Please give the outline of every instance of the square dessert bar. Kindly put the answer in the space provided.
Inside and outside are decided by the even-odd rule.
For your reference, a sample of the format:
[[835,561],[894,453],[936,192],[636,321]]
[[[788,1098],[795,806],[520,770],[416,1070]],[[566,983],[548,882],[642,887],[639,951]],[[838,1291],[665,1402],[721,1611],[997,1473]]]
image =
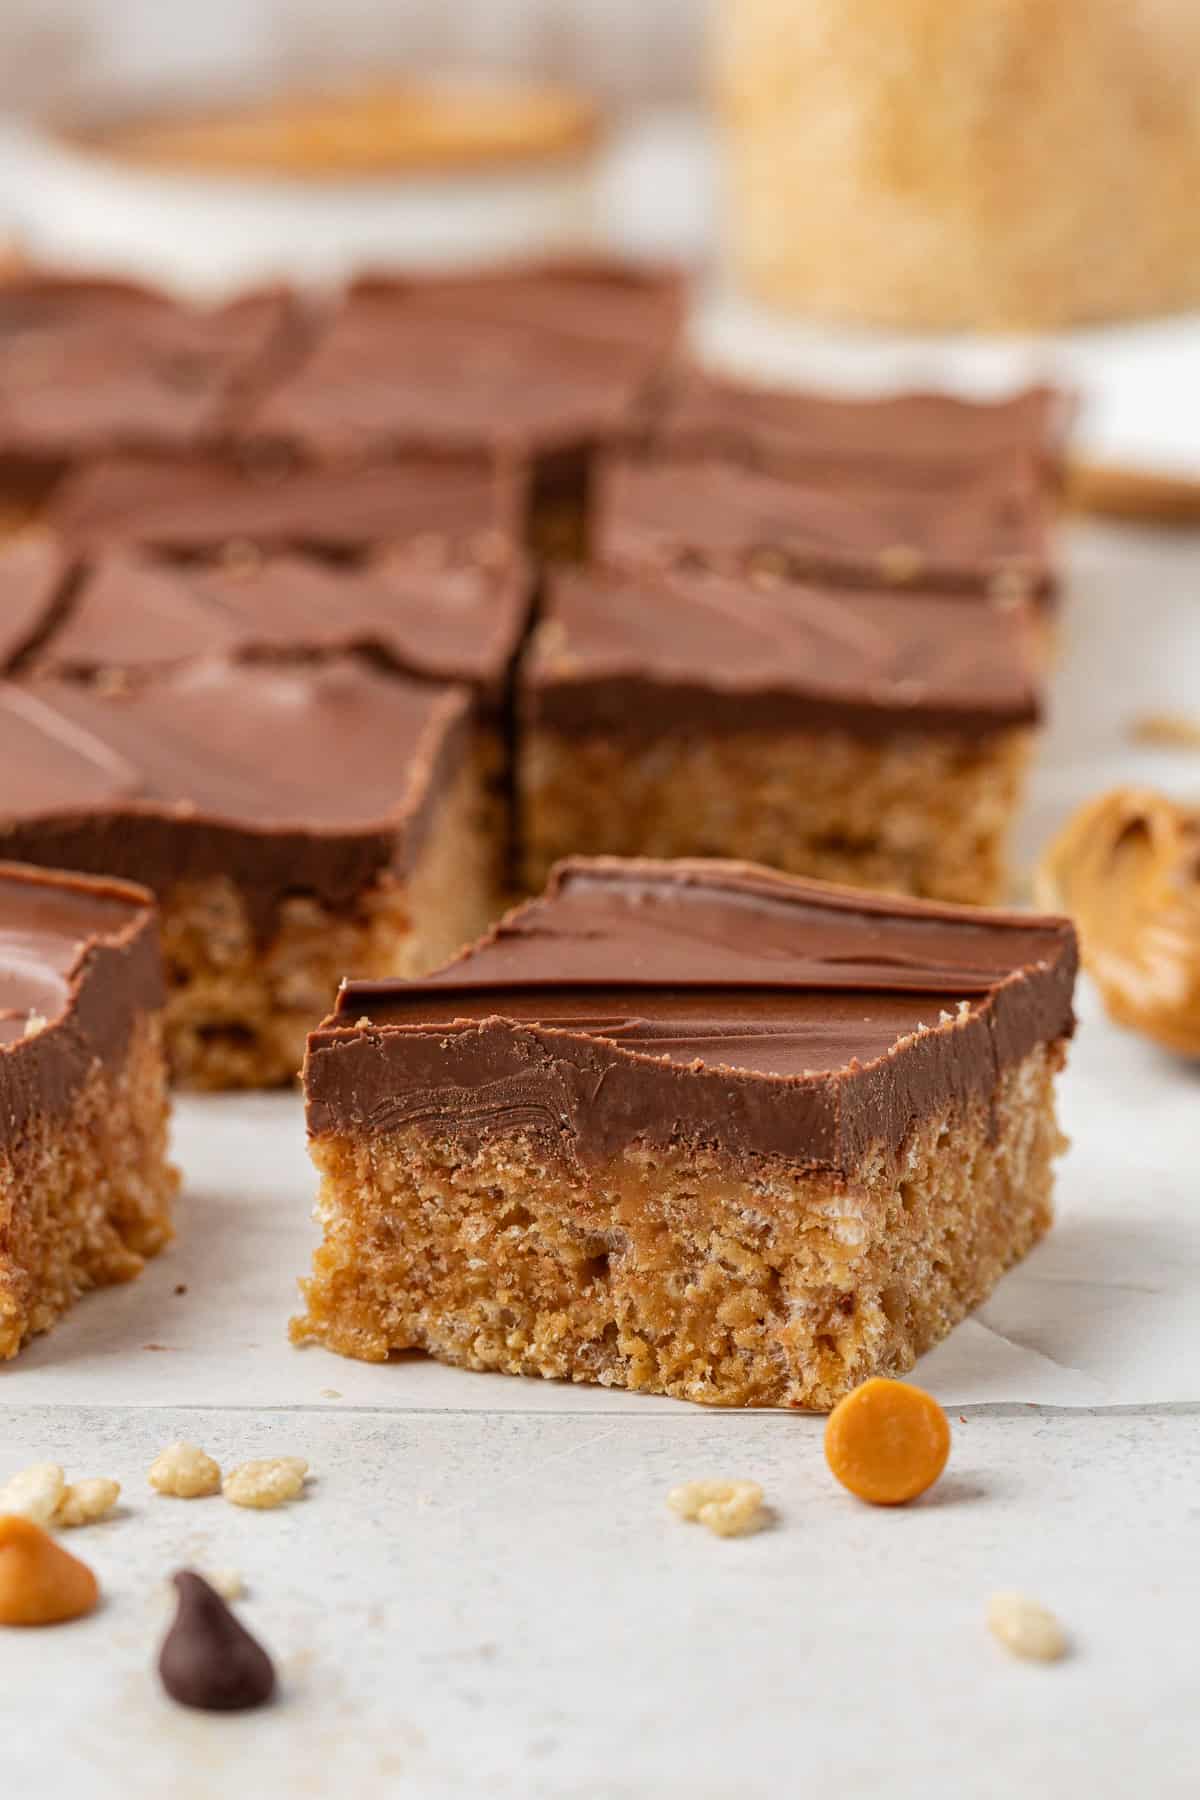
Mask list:
[[801,874],[944,900],[986,903],[1004,896],[1006,837],[1019,800],[1039,702],[1025,612],[997,608],[978,597],[831,588],[685,568],[626,570],[589,566],[559,569],[549,580],[545,614],[522,665],[519,791],[527,888],[537,891],[553,863],[570,854],[736,857]]
[[131,1279],[171,1238],[171,1204],[179,1178],[167,1158],[168,1105],[162,1039],[163,978],[152,897],[137,887],[0,864],[0,1358],[11,1358],[31,1336],[46,1330],[86,1290]]
[[672,378],[656,410],[651,438],[658,448],[679,455],[729,457],[778,474],[829,485],[884,479],[899,483],[938,482],[957,470],[1026,459],[1053,489],[1061,480],[1072,403],[1066,394],[1048,387],[1032,387],[997,400],[970,400],[944,392],[914,391],[875,397],[856,397],[741,383],[688,367]]
[[15,503],[42,498],[66,470],[91,457],[123,453],[168,456],[190,454],[219,441],[259,382],[282,367],[303,336],[298,305],[282,290],[262,290],[220,307],[205,308],[182,304],[155,290],[120,282],[33,274],[0,281],[0,486]]
[[324,1232],[294,1335],[370,1361],[411,1346],[467,1367],[625,1387],[718,1404],[827,1407],[869,1375],[901,1373],[980,1302],[1050,1225],[1053,1160],[1061,1148],[1052,1089],[1073,1027],[1074,931],[1066,920],[933,906],[795,880],[742,864],[599,860],[560,865],[543,897],[515,911],[448,967],[414,984],[351,982],[309,1042],[304,1081]]
[[149,680],[113,684],[44,679],[0,686],[0,853],[16,860],[139,879],[158,896],[168,983],[166,1026],[170,1060],[177,1079],[204,1088],[285,1082],[298,1071],[306,1032],[326,1008],[341,973],[414,974],[435,964],[482,929],[494,909],[494,846],[481,826],[488,804],[471,742],[469,690],[415,682],[347,656],[308,665],[247,664],[221,658],[193,662]]
[[1045,484],[1029,458],[1018,456],[945,467],[935,479],[904,479],[896,465],[837,484],[779,475],[741,462],[665,454],[611,458],[600,473],[591,547],[599,560],[663,565],[685,561],[732,572],[758,572],[799,580],[826,580],[840,585],[905,587],[982,593],[1003,601],[1050,600],[1056,586],[1049,541],[1050,509]]
[[[477,824],[491,855],[494,911],[511,878],[511,685],[515,659],[527,629],[533,600],[533,573],[525,556],[501,539],[466,544],[432,533],[346,565],[287,553],[184,564],[134,550],[111,550],[80,566],[24,669],[78,680],[139,681],[207,654],[259,662],[314,661],[356,651],[378,668],[424,682],[465,684],[472,694],[471,742],[484,810]],[[0,601],[4,596],[7,558],[0,548]]]
[[304,359],[251,409],[240,435],[245,444],[307,464],[378,463],[399,455],[458,451],[517,461],[531,470],[529,529],[540,548],[574,550],[583,528],[592,463],[597,450],[641,437],[647,406],[674,347],[683,307],[679,278],[656,269],[643,275],[623,265],[574,263],[437,279],[363,279],[350,289]]

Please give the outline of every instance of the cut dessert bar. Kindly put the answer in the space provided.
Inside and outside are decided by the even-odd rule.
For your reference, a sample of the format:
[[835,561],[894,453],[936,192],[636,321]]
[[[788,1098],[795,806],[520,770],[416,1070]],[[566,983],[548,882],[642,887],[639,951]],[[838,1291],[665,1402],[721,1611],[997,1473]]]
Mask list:
[[1017,458],[1029,459],[1052,488],[1060,482],[1071,408],[1067,395],[1047,387],[1030,388],[993,401],[970,400],[945,392],[919,391],[862,397],[744,384],[689,367],[672,379],[657,409],[651,438],[660,449],[687,455],[727,457],[809,482],[838,485],[861,479],[935,482],[966,466],[996,465]]
[[494,910],[494,846],[488,834],[488,798],[470,737],[471,697],[464,687],[416,683],[349,657],[307,665],[243,664],[221,658],[198,661],[149,681],[116,684],[44,680],[0,687],[0,852],[21,861],[139,879],[159,896],[168,983],[167,1044],[174,1075],[194,1086],[272,1085],[297,1073],[307,1030],[327,1005],[341,973],[411,974],[432,966],[478,932]]
[[537,890],[554,862],[569,854],[737,857],[801,874],[939,899],[985,903],[1004,896],[1006,837],[1019,800],[1038,701],[1032,673],[1029,622],[1022,610],[997,609],[978,597],[833,589],[687,569],[630,571],[587,566],[562,569],[550,580],[546,612],[520,673],[520,803],[527,888]]
[[219,442],[260,381],[283,368],[303,337],[299,306],[282,290],[261,290],[224,306],[204,308],[182,304],[155,290],[121,282],[33,273],[0,280],[0,490],[18,501],[42,499],[64,471],[93,456],[126,452],[168,457],[189,454]]
[[[209,563],[178,563],[131,551],[110,551],[81,568],[28,665],[43,673],[90,680],[141,679],[210,653],[257,661],[313,660],[356,651],[378,666],[423,681],[466,684],[472,691],[472,744],[490,816],[479,821],[492,853],[494,894],[507,890],[511,877],[511,778],[509,745],[512,671],[529,619],[533,595],[533,573],[525,557],[501,539],[467,544],[429,532],[412,543],[345,565],[289,554],[252,556]],[[0,593],[3,589],[4,559],[0,554]]]
[[946,468],[936,480],[899,480],[895,466],[836,485],[785,477],[734,461],[659,454],[612,458],[601,471],[591,545],[598,560],[661,564],[692,562],[721,569],[848,584],[981,592],[1002,599],[1053,596],[1054,576],[1049,547],[1049,503],[1044,482],[1029,459],[1020,456]]
[[87,1289],[132,1279],[171,1237],[171,1202],[179,1180],[166,1152],[168,1108],[162,1041],[163,978],[152,899],[142,888],[0,864],[0,1358],[11,1358],[32,1335],[46,1330]]
[[531,468],[530,531],[542,548],[574,550],[583,529],[592,463],[597,450],[641,437],[647,407],[672,351],[682,309],[679,280],[658,270],[641,276],[622,265],[572,264],[559,271],[547,266],[441,280],[366,279],[353,286],[304,359],[252,409],[240,433],[242,443],[302,462],[338,466],[350,461],[383,462],[397,455],[455,450],[514,460]]
[[983,1298],[1050,1225],[1053,1160],[1061,1148],[1052,1089],[1073,1027],[1074,935],[1068,920],[932,906],[794,880],[743,864],[599,860],[562,864],[543,898],[517,910],[450,966],[414,984],[351,982],[309,1042],[304,1079],[324,1233],[294,1335],[370,1361],[412,1346],[466,1367],[601,1383],[719,1404],[827,1407],[867,1376],[903,1372]]

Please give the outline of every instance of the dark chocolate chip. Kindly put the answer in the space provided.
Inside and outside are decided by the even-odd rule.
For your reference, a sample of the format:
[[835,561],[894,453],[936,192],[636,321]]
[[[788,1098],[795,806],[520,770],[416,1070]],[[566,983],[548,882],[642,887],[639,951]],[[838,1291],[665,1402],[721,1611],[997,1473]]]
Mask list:
[[160,1650],[158,1669],[165,1690],[178,1704],[210,1711],[238,1711],[266,1704],[275,1692],[275,1671],[269,1655],[238,1621],[226,1603],[198,1573],[182,1569],[173,1578],[178,1594],[178,1612]]

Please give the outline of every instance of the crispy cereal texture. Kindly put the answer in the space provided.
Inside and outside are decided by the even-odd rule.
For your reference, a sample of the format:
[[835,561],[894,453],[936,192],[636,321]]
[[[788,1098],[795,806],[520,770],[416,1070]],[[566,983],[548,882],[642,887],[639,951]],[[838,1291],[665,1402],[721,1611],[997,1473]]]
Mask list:
[[122,1065],[114,1070],[96,1064],[63,1117],[44,1116],[34,1121],[20,1143],[0,1151],[0,1359],[13,1356],[30,1337],[46,1330],[87,1290],[133,1279],[172,1237],[171,1204],[180,1178],[167,1157],[168,1102],[160,1017],[145,1015],[137,1023]]
[[798,875],[940,900],[985,904],[1002,900],[1007,883],[1006,841],[1023,789],[1030,739],[1026,730],[1004,731],[979,742],[899,731],[886,742],[870,742],[836,730],[810,733],[747,731],[721,736],[682,734],[643,746],[602,738],[574,738],[536,727],[525,738],[520,767],[526,886],[539,892],[553,863],[568,854],[671,857],[716,856],[758,862]]
[[294,1080],[301,1066],[307,1034],[328,1010],[345,974],[366,977],[413,976],[439,964],[480,933],[500,906],[496,892],[499,820],[477,764],[469,764],[431,821],[429,838],[411,872],[403,878],[384,876],[350,907],[335,912],[308,894],[285,899],[272,936],[260,943],[235,880],[222,876],[180,883],[160,896],[164,953],[168,977],[167,1044],[173,1077],[182,1086],[207,1090],[279,1086]]
[[713,1148],[679,1145],[664,1151],[635,1144],[595,1169],[557,1159],[522,1123],[474,1142],[427,1128],[318,1137],[310,1147],[323,1177],[318,1207],[325,1233],[292,1335],[370,1361],[412,1346],[461,1366],[665,1393],[708,1404],[829,1408],[870,1375],[901,1373],[988,1295],[1002,1273],[1033,1246],[1050,1224],[1053,1162],[1062,1145],[1054,1112],[1053,1081],[1065,1051],[1057,1044],[1038,1048],[1003,1074],[995,1091],[920,1120],[897,1153],[877,1145],[845,1176],[806,1170],[779,1158],[763,1158],[750,1174]]

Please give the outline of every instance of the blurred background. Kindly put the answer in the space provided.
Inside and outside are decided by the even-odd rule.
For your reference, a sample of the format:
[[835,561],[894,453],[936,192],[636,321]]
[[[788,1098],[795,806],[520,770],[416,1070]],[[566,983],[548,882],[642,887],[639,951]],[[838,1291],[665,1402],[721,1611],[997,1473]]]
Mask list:
[[380,63],[428,71],[470,64],[578,81],[620,108],[694,98],[701,81],[704,0],[338,0],[206,0],[201,6],[173,5],[167,0],[6,0],[0,11],[0,101],[17,108],[50,103],[96,82],[139,86],[150,79],[167,83],[253,73],[299,83],[377,69]]

